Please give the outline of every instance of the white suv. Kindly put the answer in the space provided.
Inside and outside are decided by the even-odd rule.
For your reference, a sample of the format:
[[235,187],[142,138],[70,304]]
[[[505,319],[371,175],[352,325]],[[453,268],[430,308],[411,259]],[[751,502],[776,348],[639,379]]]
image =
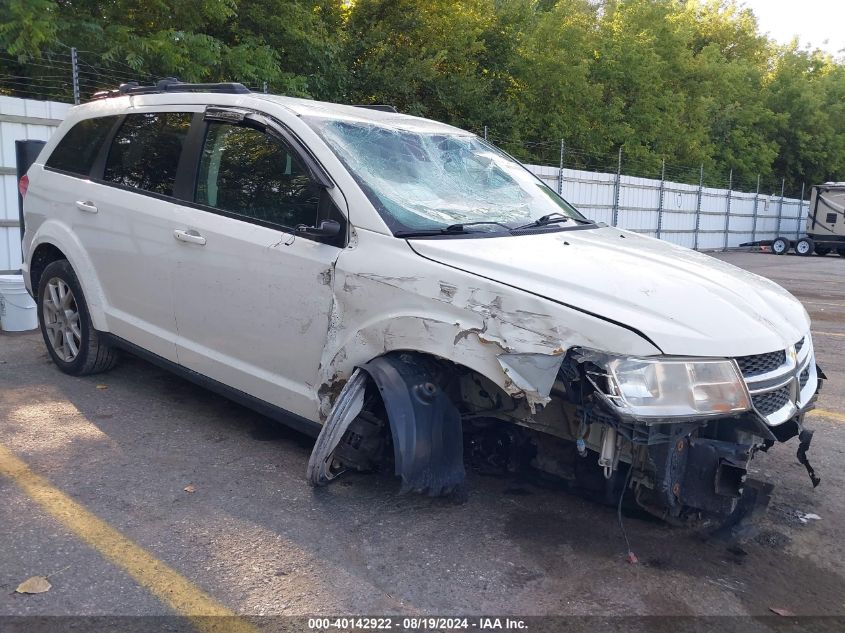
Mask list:
[[152,88],[129,85],[72,110],[21,183],[25,194],[24,277],[38,303],[40,323],[50,355],[61,370],[78,376],[112,368],[117,348],[129,350],[317,437],[307,476],[319,486],[346,470],[395,469],[405,489],[441,494],[461,488],[467,463],[483,470],[531,467],[562,477],[579,490],[608,501],[625,498],[675,523],[739,516],[766,497],[766,487],[745,481],[747,461],[776,442],[801,434],[800,458],[817,484],[805,455],[811,435],[801,424],[824,376],[816,368],[807,311],[778,285],[699,253],[588,220],[512,158],[469,132],[379,107],[366,108],[252,93],[238,84],[194,85],[165,81]]

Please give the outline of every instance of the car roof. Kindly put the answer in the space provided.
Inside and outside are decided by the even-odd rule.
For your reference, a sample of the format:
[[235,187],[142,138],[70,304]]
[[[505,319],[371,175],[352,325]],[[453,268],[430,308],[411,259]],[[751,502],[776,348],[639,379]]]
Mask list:
[[95,100],[77,107],[79,113],[95,110],[121,110],[132,106],[187,105],[211,104],[261,108],[255,101],[277,105],[304,119],[316,119],[341,120],[404,130],[455,135],[472,135],[472,133],[450,125],[429,119],[377,109],[292,97],[254,92],[232,95],[209,92],[191,91],[193,92],[171,92],[116,96]]
[[285,107],[302,117],[322,118],[367,123],[374,123],[381,126],[393,128],[467,135],[469,132],[450,125],[429,119],[393,112],[364,107],[276,95],[260,94],[251,95],[261,100],[276,103]]

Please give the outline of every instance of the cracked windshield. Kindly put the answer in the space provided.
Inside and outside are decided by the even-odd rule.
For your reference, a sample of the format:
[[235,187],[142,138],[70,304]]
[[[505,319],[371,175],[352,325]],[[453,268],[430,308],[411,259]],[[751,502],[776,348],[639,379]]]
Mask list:
[[475,136],[404,129],[368,122],[311,118],[308,122],[322,137],[351,172],[392,230],[398,235],[411,231],[440,231],[460,225],[471,227],[471,231],[489,231],[502,232],[534,222],[545,216],[565,216],[583,222],[583,216],[517,162]]

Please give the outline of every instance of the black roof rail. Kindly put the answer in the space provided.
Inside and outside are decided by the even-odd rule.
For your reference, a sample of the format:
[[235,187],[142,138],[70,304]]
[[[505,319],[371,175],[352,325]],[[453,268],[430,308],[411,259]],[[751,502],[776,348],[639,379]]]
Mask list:
[[108,90],[97,92],[92,96],[92,100],[128,95],[153,94],[180,92],[208,92],[226,94],[247,94],[252,92],[241,83],[233,82],[207,83],[191,83],[181,82],[177,78],[169,77],[159,81],[154,85],[142,86],[136,81],[129,82],[122,84],[115,90]]
[[378,111],[394,113],[398,113],[397,107],[387,104],[355,104],[355,108],[356,107],[374,110]]

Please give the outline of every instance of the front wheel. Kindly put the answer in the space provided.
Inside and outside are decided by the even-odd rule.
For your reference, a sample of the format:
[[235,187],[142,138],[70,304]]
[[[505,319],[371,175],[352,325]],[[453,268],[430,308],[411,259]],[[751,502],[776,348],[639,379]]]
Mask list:
[[812,239],[808,238],[801,238],[796,242],[795,249],[796,253],[801,256],[809,256],[813,254],[814,250],[814,243]]
[[55,364],[65,373],[78,376],[103,372],[114,366],[117,358],[117,352],[103,340],[99,333],[94,329],[83,293],[76,275],[68,261],[59,260],[47,265],[40,278],[37,296],[39,325],[49,353]]
[[790,246],[790,241],[783,237],[777,237],[772,243],[772,252],[777,255],[783,255],[789,250]]

